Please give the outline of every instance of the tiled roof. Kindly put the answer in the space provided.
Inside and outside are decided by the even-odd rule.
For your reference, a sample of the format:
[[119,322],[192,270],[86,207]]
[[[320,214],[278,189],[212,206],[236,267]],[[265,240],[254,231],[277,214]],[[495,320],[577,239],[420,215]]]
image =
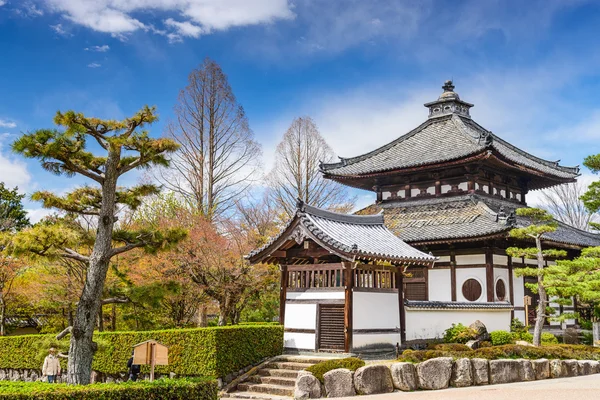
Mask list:
[[[507,234],[513,227],[524,226],[530,223],[526,218],[518,217],[510,218],[510,214],[518,207],[515,203],[509,201],[482,195],[469,194],[461,196],[440,198],[426,198],[407,201],[389,202],[371,205],[357,213],[364,214],[370,214],[383,212],[386,226],[399,237],[409,243],[420,243],[436,241],[446,241],[463,240],[482,237]],[[585,247],[590,246],[600,246],[600,235],[589,233],[559,222],[557,231],[544,235],[544,239],[554,242]]]
[[453,113],[431,118],[412,131],[400,137],[392,142],[366,154],[351,158],[340,158],[340,162],[320,165],[322,170],[328,176],[354,176],[420,166],[460,159],[468,156],[482,153],[488,150],[494,150],[509,161],[563,179],[571,179],[577,176],[579,172],[579,167],[564,167],[555,162],[544,160],[534,156],[508,143],[473,121],[468,117]]
[[512,310],[513,306],[507,302],[454,302],[432,301],[427,301],[405,300],[405,305],[407,308],[430,309],[444,309],[449,310],[472,309],[489,309]]
[[428,264],[435,261],[435,257],[420,251],[408,245],[386,228],[383,215],[361,216],[335,213],[310,206],[300,203],[295,216],[278,235],[270,240],[265,246],[251,252],[247,257],[253,262],[276,250],[282,239],[292,238],[298,232],[313,239],[316,243],[346,259],[371,259]]

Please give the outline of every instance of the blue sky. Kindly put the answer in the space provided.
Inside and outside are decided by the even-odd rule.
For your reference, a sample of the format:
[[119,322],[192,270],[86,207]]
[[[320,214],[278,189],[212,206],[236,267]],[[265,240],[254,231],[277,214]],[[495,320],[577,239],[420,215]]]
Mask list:
[[[272,163],[274,147],[295,115],[312,115],[326,140],[340,156],[355,156],[395,139],[426,119],[426,109],[421,105],[438,97],[445,79],[453,79],[461,98],[476,105],[471,113],[476,121],[507,140],[536,155],[568,165],[579,165],[587,154],[600,151],[600,47],[597,43],[600,24],[600,1],[487,1],[231,0],[0,0],[0,179],[29,193],[38,189],[67,190],[82,182],[49,175],[36,164],[9,153],[9,145],[20,132],[51,126],[56,110],[72,109],[101,117],[120,118],[130,115],[145,104],[156,105],[162,120],[152,127],[152,134],[159,136],[189,72],[208,56],[220,63],[249,118],[250,124],[262,146],[265,172]],[[370,193],[359,192],[359,205],[366,205],[374,198]],[[43,214],[36,203],[27,203],[35,218]]]

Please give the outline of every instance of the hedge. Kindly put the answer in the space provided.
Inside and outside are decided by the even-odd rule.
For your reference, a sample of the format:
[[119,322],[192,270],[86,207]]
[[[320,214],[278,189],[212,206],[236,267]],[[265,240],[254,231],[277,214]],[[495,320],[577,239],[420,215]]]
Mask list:
[[[224,377],[249,365],[257,363],[265,358],[281,354],[283,350],[283,327],[279,325],[249,325],[190,329],[131,332],[104,332],[95,334],[93,339],[99,343],[99,348],[94,357],[92,369],[101,373],[114,374],[127,371],[126,364],[131,355],[133,345],[152,338],[169,347],[169,366],[156,366],[156,372],[160,374],[172,372],[182,376]],[[68,337],[57,344],[52,335],[26,335],[24,336],[0,337],[0,368],[25,369],[40,369],[47,350],[51,345],[64,349],[68,348]]]
[[310,372],[318,379],[323,383],[324,381],[323,375],[328,372],[335,369],[344,368],[354,371],[361,367],[365,366],[365,362],[358,358],[352,357],[347,358],[327,360],[328,361],[323,361],[306,368],[307,371]]
[[96,384],[84,386],[80,385],[52,384],[41,382],[16,382],[0,381],[0,399],[62,400],[157,400],[161,399],[170,400],[196,399],[201,400],[217,400],[218,394],[217,382],[212,380],[161,379],[153,382],[142,382],[110,383]]
[[538,359],[542,358],[555,359],[600,360],[600,348],[582,345],[546,345],[538,347],[515,345],[504,345],[481,348],[476,350],[466,351],[423,350],[406,350],[399,356],[399,361],[414,362],[421,362],[433,358],[442,357],[465,358],[506,359],[517,359],[521,358],[530,359]]

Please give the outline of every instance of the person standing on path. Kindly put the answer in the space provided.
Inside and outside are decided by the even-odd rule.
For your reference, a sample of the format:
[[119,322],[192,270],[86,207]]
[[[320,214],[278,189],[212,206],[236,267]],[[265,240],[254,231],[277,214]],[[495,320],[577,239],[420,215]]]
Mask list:
[[141,368],[140,365],[134,364],[134,354],[132,351],[132,355],[128,361],[127,364],[129,375],[129,380],[134,382],[137,381],[139,373],[141,372]]
[[60,360],[56,355],[56,349],[52,347],[49,350],[49,355],[45,358],[42,369],[42,375],[47,377],[48,383],[55,383],[58,376],[60,376],[61,372]]

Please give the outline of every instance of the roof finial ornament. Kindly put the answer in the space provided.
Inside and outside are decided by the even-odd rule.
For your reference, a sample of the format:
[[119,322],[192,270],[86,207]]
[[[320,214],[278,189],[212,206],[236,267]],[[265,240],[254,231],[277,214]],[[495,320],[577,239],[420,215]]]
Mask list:
[[453,81],[451,80],[446,80],[443,86],[442,85],[442,90],[443,88],[445,92],[450,92],[454,91],[455,86],[453,85]]
[[351,251],[354,253],[358,252],[358,246],[355,242],[352,246]]
[[304,210],[304,202],[301,198],[297,198],[296,206],[297,210],[303,212]]

